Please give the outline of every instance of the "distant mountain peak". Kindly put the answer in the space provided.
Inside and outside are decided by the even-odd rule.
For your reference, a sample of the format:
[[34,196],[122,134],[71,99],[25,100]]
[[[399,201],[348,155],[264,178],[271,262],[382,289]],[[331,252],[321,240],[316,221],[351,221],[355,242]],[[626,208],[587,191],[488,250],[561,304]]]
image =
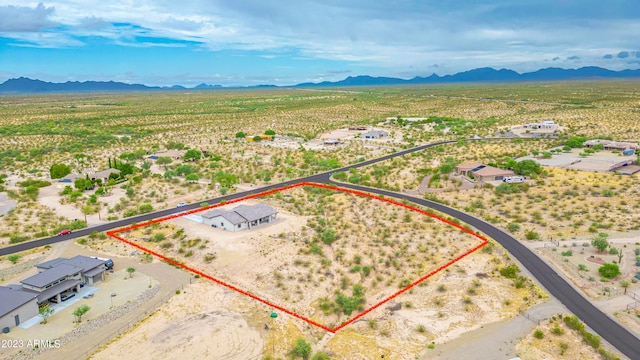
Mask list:
[[[509,69],[496,69],[489,67],[476,68],[450,75],[439,76],[435,72],[426,77],[417,76],[411,79],[405,79],[390,77],[381,77],[366,75],[349,76],[339,81],[326,81],[315,83],[302,83],[292,87],[322,87],[345,86],[374,86],[449,83],[480,82],[548,81],[582,79],[603,78],[640,78],[640,69],[615,71],[594,66],[588,66],[576,69],[566,69],[551,67],[521,74]],[[29,93],[52,92],[109,92],[163,90],[181,90],[188,89],[180,85],[176,85],[169,87],[155,87],[138,84],[131,84],[112,81],[68,81],[64,83],[56,83],[22,77],[18,77],[6,81],[0,85],[0,93]],[[220,89],[224,86],[201,83],[191,89]],[[251,88],[269,88],[278,86],[265,84],[248,87]]]

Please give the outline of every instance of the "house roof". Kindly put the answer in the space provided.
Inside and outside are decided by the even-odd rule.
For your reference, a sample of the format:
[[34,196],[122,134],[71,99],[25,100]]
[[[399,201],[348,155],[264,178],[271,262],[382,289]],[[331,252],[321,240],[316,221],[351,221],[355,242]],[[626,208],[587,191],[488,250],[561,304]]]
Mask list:
[[362,136],[366,137],[369,136],[384,136],[388,135],[388,132],[385,130],[373,130],[363,134]]
[[95,179],[100,178],[107,178],[113,173],[120,174],[120,170],[111,168],[99,172],[93,173],[95,174],[90,175],[90,177]]
[[457,171],[469,171],[474,169],[484,164],[480,163],[476,162],[477,163],[472,163],[462,164],[455,167],[459,170]]
[[76,179],[84,177],[82,176],[84,175],[74,174],[68,174],[68,175],[57,181],[60,182],[74,182]]
[[33,293],[24,292],[19,290],[15,290],[8,287],[0,286],[0,317],[1,317],[31,301],[37,297],[37,294]]
[[169,157],[173,158],[182,157],[186,154],[186,150],[180,150],[172,149],[152,154],[148,157],[152,159],[153,159],[152,156],[156,156],[156,159],[162,156]]
[[244,218],[249,221],[253,221],[276,214],[278,212],[271,207],[265,204],[261,203],[253,206],[247,205],[240,205],[232,210],[237,213]]
[[603,146],[612,148],[621,149],[636,149],[636,150],[640,147],[638,144],[629,142],[620,142],[608,140],[595,139],[593,140],[589,140],[584,142],[584,146],[593,146],[598,144],[602,144]]
[[69,260],[66,258],[55,258],[57,259],[50,260],[36,265],[37,268],[42,269],[49,269],[57,265],[66,260]]
[[106,261],[98,259],[79,255],[72,258],[64,260],[62,263],[76,267],[81,268],[83,273],[93,269],[101,266],[103,267]]
[[210,219],[215,217],[222,216],[233,224],[237,225],[247,221],[255,221],[278,213],[276,210],[269,206],[263,203],[255,205],[240,205],[230,210],[214,209],[203,214],[202,217]]
[[65,264],[60,264],[45,271],[39,273],[21,281],[22,284],[28,285],[40,288],[44,287],[49,284],[61,279],[79,272],[83,269],[77,267]]
[[62,264],[73,266],[81,269],[83,273],[105,264],[105,261],[98,259],[80,255],[79,255],[69,259],[67,258],[59,258],[48,261],[37,265],[37,268],[44,269],[50,269]]
[[204,219],[205,218],[211,219],[220,216],[224,217],[226,220],[235,225],[243,223],[247,221],[247,220],[234,211],[225,210],[219,209],[214,209],[202,215]]
[[514,172],[510,170],[500,169],[495,167],[489,166],[484,166],[484,167],[478,170],[473,172],[474,175],[479,176],[505,176],[512,175],[515,173]]

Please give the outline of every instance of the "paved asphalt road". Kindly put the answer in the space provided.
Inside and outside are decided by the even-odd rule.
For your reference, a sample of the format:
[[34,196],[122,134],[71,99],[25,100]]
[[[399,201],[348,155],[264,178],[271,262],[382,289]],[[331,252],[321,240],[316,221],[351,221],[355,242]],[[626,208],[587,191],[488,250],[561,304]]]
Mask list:
[[[332,183],[345,187],[396,198],[406,198],[419,204],[449,215],[469,224],[497,241],[528,270],[550,294],[554,296],[591,328],[630,359],[640,359],[640,340],[597,308],[577,291],[534,253],[510,235],[490,224],[472,216],[441,204],[423,199],[406,196],[388,191],[349,184],[338,184],[331,181],[330,177],[333,173],[370,165],[374,163],[439,145],[455,143],[457,141],[446,141],[416,147],[327,172],[263,187],[248,191],[228,195],[205,201],[211,204],[241,198],[252,194],[303,182]],[[56,236],[23,243],[0,249],[0,256],[33,248],[88,235],[93,232],[102,232],[129,225],[134,222],[141,222],[170,215],[179,212],[198,208],[199,204],[195,203],[179,208],[173,208],[128,218],[76,231],[68,235]]]
[[336,185],[365,192],[408,200],[441,212],[456,218],[474,227],[499,243],[529,271],[545,289],[596,332],[630,359],[640,359],[640,340],[626,329],[602,312],[560,276],[546,263],[532,251],[510,235],[489,223],[467,214],[439,203],[383,190],[370,188],[351,184],[335,183]]
[[[34,248],[89,235],[94,232],[103,232],[137,223],[167,216],[180,212],[199,208],[201,203],[194,203],[183,207],[167,209],[111,222],[96,226],[74,231],[73,233],[66,235],[49,237],[23,243],[16,244],[5,248],[0,248],[0,256],[6,255]],[[287,181],[262,187],[247,191],[232,194],[212,199],[202,201],[211,204],[216,204],[223,200],[227,201],[244,197],[253,194],[303,182],[310,182],[325,183],[329,182],[332,174],[336,172],[347,171],[351,168],[358,168],[403,155],[439,145],[455,143],[457,141],[444,141],[416,147],[386,155],[382,157],[369,160],[327,172]]]

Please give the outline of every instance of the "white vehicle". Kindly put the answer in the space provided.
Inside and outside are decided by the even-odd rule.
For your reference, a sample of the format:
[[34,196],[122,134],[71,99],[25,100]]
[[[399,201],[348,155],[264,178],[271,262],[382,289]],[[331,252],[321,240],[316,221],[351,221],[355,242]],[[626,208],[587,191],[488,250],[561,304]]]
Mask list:
[[502,181],[505,183],[520,183],[524,182],[525,178],[524,176],[507,176],[502,179]]
[[187,206],[187,203],[185,202],[181,202],[177,204],[177,207],[182,207]]

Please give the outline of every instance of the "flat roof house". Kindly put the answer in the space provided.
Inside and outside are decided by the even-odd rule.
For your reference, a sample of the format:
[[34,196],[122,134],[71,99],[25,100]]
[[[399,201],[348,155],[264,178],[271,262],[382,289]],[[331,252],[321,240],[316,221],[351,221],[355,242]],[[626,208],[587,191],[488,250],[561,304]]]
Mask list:
[[22,321],[30,319],[39,314],[37,299],[37,294],[14,289],[10,287],[0,286],[0,330],[20,325]]
[[215,209],[209,211],[202,215],[203,219],[203,223],[216,228],[221,228],[225,230],[234,232],[253,228],[253,227],[269,223],[276,220],[277,211],[266,204],[259,204],[255,205],[239,205],[231,210]]
[[366,139],[377,139],[388,136],[390,134],[385,130],[373,130],[363,134],[362,137]]

